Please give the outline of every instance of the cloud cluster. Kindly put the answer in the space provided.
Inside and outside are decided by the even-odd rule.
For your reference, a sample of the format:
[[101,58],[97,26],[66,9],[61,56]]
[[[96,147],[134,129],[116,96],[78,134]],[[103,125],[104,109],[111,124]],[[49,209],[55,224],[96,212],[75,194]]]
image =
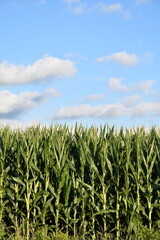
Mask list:
[[97,58],[96,60],[97,62],[112,61],[125,66],[132,66],[137,64],[139,60],[137,56],[135,55],[137,54],[128,54],[128,53],[124,51],[125,52],[120,52],[114,53],[110,55],[102,57]]
[[[81,0],[64,0],[65,2],[71,6],[72,11],[76,14],[81,14],[85,12],[99,11],[100,12],[104,14],[118,13],[124,18],[129,19],[131,18],[131,14],[129,10],[126,10],[124,6],[123,5],[119,3],[111,4],[107,4],[100,2],[91,6],[92,7],[87,7],[87,5],[83,3],[81,3]],[[78,3],[77,4],[77,5],[74,4]],[[75,6],[72,6],[73,5]]]
[[149,94],[153,93],[152,86],[154,85],[155,81],[152,80],[142,81],[136,84],[133,84],[129,86],[127,86],[121,83],[122,81],[122,79],[120,78],[111,78],[108,80],[108,84],[109,90],[114,91],[129,92],[133,91],[137,91],[141,92],[145,94]]
[[126,107],[134,107],[135,106],[140,102],[141,98],[138,94],[134,94],[136,95],[129,96],[124,98],[122,102]]
[[127,108],[122,105],[118,103],[116,104],[111,104],[103,105],[93,106],[89,104],[83,104],[75,106],[70,106],[62,107],[59,111],[55,116],[54,119],[74,119],[86,117],[94,117],[98,118],[113,117],[118,117],[122,115],[126,114]]
[[76,70],[76,69],[72,61],[66,59],[66,60],[61,59],[49,56],[45,56],[45,57],[39,60],[38,60],[31,65],[26,66],[22,65],[15,65],[10,63],[6,61],[1,63],[0,66],[0,76],[1,76],[0,80],[0,84],[1,86],[8,85],[13,85],[31,83],[38,81],[39,81],[50,78],[54,78],[71,77],[75,74]]
[[87,104],[83,104],[75,106],[70,106],[62,107],[57,113],[54,117],[55,120],[66,119],[74,119],[87,117],[88,118],[93,118],[102,119],[106,118],[109,119],[119,117],[127,117],[134,118],[139,117],[137,118],[144,117],[159,117],[160,115],[160,102],[145,102],[137,103],[138,99],[138,97],[134,96],[133,99],[134,99],[136,103],[134,106],[130,99],[125,99],[125,101],[120,103],[101,105],[99,105],[95,106]]
[[113,91],[124,91],[124,92],[129,90],[129,88],[121,83],[121,78],[110,78],[108,81],[108,85],[110,90]]
[[128,9],[127,11],[122,4],[118,3],[107,5],[109,4],[101,3],[102,2],[98,3],[94,6],[94,8],[99,10],[101,12],[105,14],[115,13],[113,12],[121,14],[124,18],[129,18],[127,19],[131,18],[131,15]]
[[20,115],[35,107],[36,105],[41,103],[48,99],[50,97],[56,97],[60,96],[59,92],[58,92],[54,89],[48,89],[41,93],[37,92],[22,92],[19,94],[15,94],[7,90],[1,91],[0,92],[0,118],[10,119],[11,118],[16,118]]
[[[160,102],[154,102],[142,101],[141,98],[142,96],[138,95],[137,92],[140,92],[145,94],[149,94],[153,93],[152,86],[155,82],[152,80],[144,81],[134,84],[130,85],[126,85],[122,84],[122,78],[110,78],[108,81],[108,86],[110,91],[131,92],[135,91],[136,94],[124,98],[119,102],[111,104],[96,105],[86,104],[82,104],[74,106],[65,106],[59,109],[53,118],[54,120],[75,119],[86,118],[109,119],[117,118],[122,117],[134,118],[149,117],[155,117],[160,116]],[[96,95],[90,95],[85,99],[89,101],[95,100],[102,99],[105,97],[103,94],[94,94]]]
[[143,102],[141,103],[137,106],[136,107],[134,112],[134,116],[136,117],[140,117],[149,116],[149,115],[153,117],[153,116],[155,117],[159,117],[160,115],[160,102]]
[[102,12],[107,13],[117,12],[122,11],[123,8],[121,4],[119,3],[108,5],[103,3],[99,3],[95,6],[97,6],[97,8],[99,8]]

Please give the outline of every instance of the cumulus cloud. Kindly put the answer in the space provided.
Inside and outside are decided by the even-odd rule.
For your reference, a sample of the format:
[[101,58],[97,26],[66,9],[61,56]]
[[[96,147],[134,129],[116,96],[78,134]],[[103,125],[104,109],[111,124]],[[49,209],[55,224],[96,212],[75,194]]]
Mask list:
[[85,98],[85,101],[91,101],[104,99],[106,97],[102,94],[92,94],[94,95],[90,95]]
[[134,117],[146,117],[144,116],[159,117],[160,115],[160,103],[158,102],[144,102],[140,103],[137,107],[136,105],[135,110],[133,114]]
[[152,94],[154,92],[152,88],[153,84],[154,86],[155,81],[151,80],[146,80],[148,81],[143,81],[136,84],[132,87],[134,89],[138,91],[140,91],[146,94]]
[[137,54],[128,54],[128,53],[124,51],[125,52],[120,52],[114,53],[110,55],[102,57],[97,58],[96,60],[97,62],[112,61],[125,66],[132,66],[137,64],[138,62],[139,61],[137,56],[135,55]]
[[110,78],[108,81],[108,85],[110,90],[113,91],[128,91],[129,90],[127,86],[123,85],[121,82],[122,79],[120,78]]
[[[103,118],[110,119],[121,117],[137,118],[146,117],[159,117],[160,115],[160,102],[139,102],[139,97],[137,96],[131,96],[130,99],[124,99],[122,102],[118,103],[111,104],[99,105],[94,106],[89,104],[83,104],[75,106],[66,106],[61,108],[54,117],[55,120],[69,119],[90,118],[105,119]],[[130,101],[134,99],[134,104]]]
[[55,116],[54,119],[73,119],[87,117],[105,118],[106,117],[110,118],[122,116],[126,115],[130,110],[128,108],[121,104],[117,103],[118,104],[111,104],[94,106],[87,104],[83,104],[75,106],[70,106],[62,107],[59,111]]
[[57,97],[61,94],[54,89],[47,89],[47,90],[41,93],[37,92],[22,92],[19,94],[15,94],[7,90],[1,91],[0,92],[0,118],[10,119],[11,118],[15,118],[29,110],[33,108],[38,104],[46,100],[47,98],[52,97]]
[[20,84],[31,83],[49,78],[62,78],[71,77],[75,74],[76,70],[76,69],[72,61],[66,59],[66,60],[61,59],[49,56],[45,56],[45,57],[39,60],[38,60],[32,64],[27,66],[21,65],[15,65],[5,61],[0,64],[0,77],[1,75],[0,81],[0,85],[15,85]]
[[124,105],[128,107],[133,107],[137,105],[140,101],[140,96],[137,94],[130,96],[124,98],[122,102],[123,102]]
[[121,83],[122,79],[120,78],[109,78],[108,83],[109,90],[113,91],[128,92],[133,91],[137,91],[141,92],[145,94],[151,94],[155,92],[153,90],[152,87],[154,85],[155,81],[152,80],[142,81],[135,84],[133,84],[129,86],[127,86]]

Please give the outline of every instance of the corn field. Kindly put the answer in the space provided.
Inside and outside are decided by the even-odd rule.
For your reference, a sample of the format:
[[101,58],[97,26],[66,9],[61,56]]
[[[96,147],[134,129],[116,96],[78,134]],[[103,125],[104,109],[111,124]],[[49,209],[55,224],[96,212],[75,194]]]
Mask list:
[[90,239],[94,240],[101,239],[131,239],[144,225],[148,229],[154,231],[160,227],[160,131],[154,127],[147,131],[143,128],[135,129],[121,129],[117,132],[114,127],[103,126],[98,128],[94,126],[88,128],[81,125],[77,125],[72,129],[66,126],[57,125],[53,127],[31,127],[24,130],[18,129],[12,130],[8,127],[0,127],[0,224],[4,224],[12,232],[19,228],[27,240],[31,239],[31,234],[44,226],[47,231],[56,234],[62,231],[74,239],[78,236],[82,239]]

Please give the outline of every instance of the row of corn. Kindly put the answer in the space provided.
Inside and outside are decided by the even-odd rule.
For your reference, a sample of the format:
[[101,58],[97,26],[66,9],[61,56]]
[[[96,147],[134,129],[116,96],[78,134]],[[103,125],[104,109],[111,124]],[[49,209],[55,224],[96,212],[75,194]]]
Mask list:
[[45,226],[49,232],[57,233],[63,232],[74,237],[81,236],[81,239],[110,239],[131,239],[131,236],[139,230],[142,225],[150,229],[158,229],[160,225],[160,142],[159,129],[153,128],[147,131],[143,128],[135,129],[121,129],[117,131],[112,127],[85,127],[81,125],[77,125],[72,129],[67,126],[58,125],[53,127],[31,127],[24,130],[17,129],[12,131],[9,127],[2,127],[0,130],[0,222],[13,231],[19,227],[27,240],[31,238],[31,233]]

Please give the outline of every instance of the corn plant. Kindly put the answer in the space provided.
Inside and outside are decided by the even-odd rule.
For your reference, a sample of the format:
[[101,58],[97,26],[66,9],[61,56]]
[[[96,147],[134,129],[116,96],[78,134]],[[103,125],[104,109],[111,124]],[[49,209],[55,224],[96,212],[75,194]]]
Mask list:
[[121,129],[117,132],[115,127],[101,126],[99,128],[94,126],[86,127],[77,124],[73,130],[66,126],[57,125],[48,127],[37,126],[28,128],[24,130],[18,129],[12,130],[8,127],[0,128],[0,224],[5,226],[3,232],[10,232],[13,237],[18,231],[21,236],[28,240],[35,236],[39,232],[43,229],[43,236],[47,238],[52,235],[56,237],[60,232],[69,238],[71,235],[75,240],[79,235],[81,239],[90,239],[94,240],[99,238],[120,240],[124,238],[130,240],[138,237],[143,237],[141,233],[143,228],[146,229],[146,236],[157,236],[158,232],[156,231],[160,226],[160,215],[159,211],[160,203],[160,138],[159,129],[153,128],[147,131],[143,128],[133,129]]

